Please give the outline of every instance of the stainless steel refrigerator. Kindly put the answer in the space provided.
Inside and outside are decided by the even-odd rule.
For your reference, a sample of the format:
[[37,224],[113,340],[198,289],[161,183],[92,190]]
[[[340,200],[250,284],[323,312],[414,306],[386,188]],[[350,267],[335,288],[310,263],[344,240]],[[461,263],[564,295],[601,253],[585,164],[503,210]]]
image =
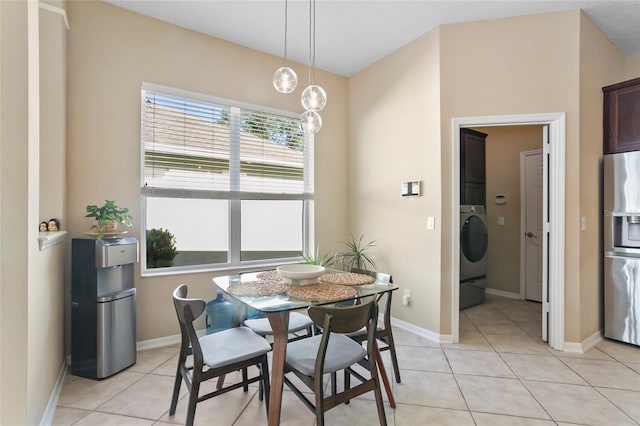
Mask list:
[[604,317],[605,337],[640,346],[640,151],[604,155]]

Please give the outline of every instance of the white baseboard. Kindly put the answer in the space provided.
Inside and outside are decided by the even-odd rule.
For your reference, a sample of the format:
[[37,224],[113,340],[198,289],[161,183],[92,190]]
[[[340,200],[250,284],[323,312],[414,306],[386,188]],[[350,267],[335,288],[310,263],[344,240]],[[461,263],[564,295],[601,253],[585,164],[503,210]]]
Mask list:
[[508,292],[500,290],[489,288],[485,288],[485,293],[513,299],[521,299],[521,297],[519,293]]
[[69,365],[66,356],[60,368],[56,382],[53,390],[40,422],[40,426],[45,426],[52,425],[56,410],[58,400],[62,390],[65,378],[67,371]]
[[596,346],[602,340],[603,330],[601,329],[596,332],[581,342],[564,342],[564,351],[568,352],[583,353]]
[[419,336],[427,339],[436,343],[452,343],[452,335],[441,335],[415,325],[395,318],[391,318],[392,325],[412,333]]
[[[136,344],[136,350],[139,351],[140,350],[153,349],[181,343],[181,334],[177,334],[154,339],[150,339],[143,341],[138,341]],[[206,335],[206,329],[202,329],[196,331],[199,337]]]

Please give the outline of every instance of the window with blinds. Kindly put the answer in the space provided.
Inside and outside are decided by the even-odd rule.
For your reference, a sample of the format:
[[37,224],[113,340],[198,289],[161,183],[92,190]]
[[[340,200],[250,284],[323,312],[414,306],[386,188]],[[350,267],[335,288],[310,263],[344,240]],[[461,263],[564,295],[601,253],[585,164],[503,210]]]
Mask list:
[[[312,151],[313,136],[301,132],[297,113],[288,113],[146,84],[142,91],[142,188],[145,229],[163,229],[173,235],[178,255],[164,268],[183,269],[201,269],[246,266],[299,257],[309,236],[313,188]],[[147,259],[147,272],[157,272],[155,259]]]

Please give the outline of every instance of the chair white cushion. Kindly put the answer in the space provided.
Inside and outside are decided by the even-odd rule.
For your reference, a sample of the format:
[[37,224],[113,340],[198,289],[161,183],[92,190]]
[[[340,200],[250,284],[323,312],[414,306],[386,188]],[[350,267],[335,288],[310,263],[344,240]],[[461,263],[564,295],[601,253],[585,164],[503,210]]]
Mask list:
[[202,350],[204,363],[211,368],[215,368],[221,366],[241,361],[264,354],[271,350],[271,347],[267,341],[246,327],[237,327],[207,335],[199,339]]
[[[352,365],[366,357],[366,351],[362,346],[343,334],[330,333],[324,368],[324,373],[330,373],[338,371]],[[287,347],[286,358],[286,362],[293,368],[309,376],[313,376],[318,349],[322,335],[318,335],[313,337],[289,343]]]
[[[306,315],[296,312],[291,312],[290,314],[288,332],[292,333],[303,330],[313,325],[312,320]],[[256,333],[263,336],[272,335],[273,331],[269,322],[268,318],[260,318],[258,319],[249,319],[244,321],[244,325],[252,329]]]

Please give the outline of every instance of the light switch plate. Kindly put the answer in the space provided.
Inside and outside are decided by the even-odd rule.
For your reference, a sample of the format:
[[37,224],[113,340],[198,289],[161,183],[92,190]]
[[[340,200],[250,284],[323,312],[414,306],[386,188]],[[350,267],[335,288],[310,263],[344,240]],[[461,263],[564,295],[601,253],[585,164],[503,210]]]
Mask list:
[[433,217],[427,217],[427,229],[430,230],[434,230],[435,228],[435,218]]

